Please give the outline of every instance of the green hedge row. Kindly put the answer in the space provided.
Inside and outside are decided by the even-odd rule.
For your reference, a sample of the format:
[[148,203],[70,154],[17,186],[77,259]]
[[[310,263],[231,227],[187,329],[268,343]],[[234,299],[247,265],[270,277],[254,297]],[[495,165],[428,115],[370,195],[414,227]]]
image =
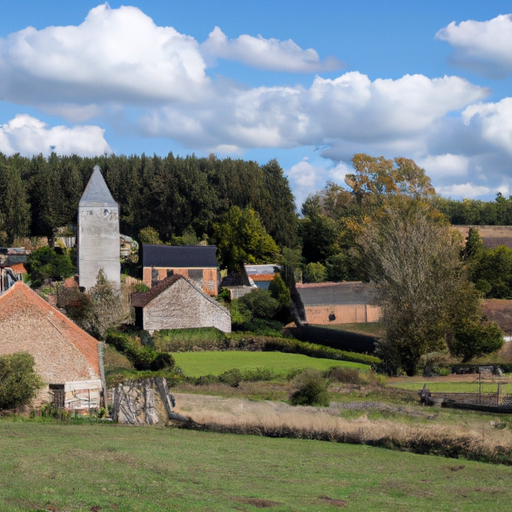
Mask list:
[[371,365],[377,365],[382,362],[378,357],[352,352],[344,351],[316,344],[296,340],[288,338],[268,338],[264,346],[263,350],[268,351],[278,351],[286,353],[293,353],[306,355],[312,357],[355,362]]
[[280,338],[245,332],[238,332],[226,334],[213,328],[195,329],[173,330],[154,332],[153,341],[156,350],[169,352],[227,350],[264,351],[274,351],[301,354],[313,357],[356,362],[371,365],[376,365],[380,363],[380,359],[374,356],[339,350],[321,345],[300,341],[293,338]]

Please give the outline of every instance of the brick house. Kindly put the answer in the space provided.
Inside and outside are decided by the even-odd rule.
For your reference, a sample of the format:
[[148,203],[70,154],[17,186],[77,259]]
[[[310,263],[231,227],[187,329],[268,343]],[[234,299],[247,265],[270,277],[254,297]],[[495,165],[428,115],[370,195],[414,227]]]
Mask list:
[[218,262],[216,256],[217,247],[212,245],[208,246],[196,245],[174,246],[143,244],[142,249],[143,283],[150,288],[160,281],[172,275],[181,275],[191,280],[209,296],[218,296]]
[[179,274],[174,274],[154,284],[150,291],[139,293],[134,293],[131,297],[131,303],[135,309],[137,326],[147,330],[151,333],[157,330],[210,327],[214,327],[224,332],[231,332],[231,317],[229,311],[198,287],[194,282]]
[[53,307],[22,282],[18,281],[8,290],[0,296],[0,356],[22,351],[30,353],[34,357],[36,370],[46,384],[39,392],[33,405],[54,401],[59,405],[68,409],[85,411],[99,406],[103,389],[101,373],[99,342],[76,325],[63,314]]

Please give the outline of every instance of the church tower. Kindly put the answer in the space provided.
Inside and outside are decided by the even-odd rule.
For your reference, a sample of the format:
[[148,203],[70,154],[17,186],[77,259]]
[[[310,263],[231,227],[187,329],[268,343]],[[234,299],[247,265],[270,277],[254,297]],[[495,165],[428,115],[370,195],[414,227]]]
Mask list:
[[91,177],[79,202],[78,219],[78,263],[79,285],[87,290],[95,285],[98,273],[102,268],[107,279],[114,282],[117,289],[120,289],[120,246],[119,213],[118,205],[114,200],[102,176],[99,166],[95,166]]

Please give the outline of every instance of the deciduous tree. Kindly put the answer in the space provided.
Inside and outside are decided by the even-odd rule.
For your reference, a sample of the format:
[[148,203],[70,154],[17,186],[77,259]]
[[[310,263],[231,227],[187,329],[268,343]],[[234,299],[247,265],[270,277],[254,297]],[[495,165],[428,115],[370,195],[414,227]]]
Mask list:
[[[386,333],[381,347],[381,356],[386,360],[388,372],[395,373],[401,369],[411,375],[415,373],[419,359],[423,354],[445,350],[450,347],[456,355],[462,353],[461,344],[469,345],[462,341],[462,335],[472,339],[472,351],[473,355],[492,348],[493,344],[477,347],[474,336],[466,336],[464,326],[469,324],[483,326],[478,293],[467,278],[460,256],[460,235],[449,227],[427,201],[401,197],[387,202],[373,222],[368,224],[358,240],[368,275],[375,285],[375,300],[382,310],[382,322]],[[465,358],[469,357],[471,350],[464,353]]]

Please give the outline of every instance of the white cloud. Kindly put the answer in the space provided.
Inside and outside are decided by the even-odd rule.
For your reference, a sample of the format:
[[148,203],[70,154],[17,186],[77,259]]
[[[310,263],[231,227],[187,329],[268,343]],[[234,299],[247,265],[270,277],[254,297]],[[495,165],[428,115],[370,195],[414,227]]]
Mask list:
[[282,41],[274,38],[266,39],[259,35],[255,37],[244,34],[235,39],[229,39],[217,25],[207,39],[201,46],[201,50],[207,59],[221,58],[234,61],[238,61],[255,68],[265,70],[290,72],[295,73],[313,73],[323,71],[332,71],[344,67],[343,63],[334,57],[328,57],[322,62],[314,49],[304,50],[291,40]]
[[269,147],[291,148],[306,145],[348,146],[384,144],[392,144],[412,150],[423,146],[426,129],[452,111],[459,110],[471,102],[482,99],[488,91],[457,77],[447,77],[432,79],[419,75],[407,75],[397,80],[369,80],[368,76],[352,71],[332,80],[316,77],[310,89],[300,87],[262,87],[250,89],[234,88],[217,96],[216,101],[191,105],[176,105],[153,111],[141,119],[141,128],[146,135],[170,137],[178,140],[186,146],[210,149],[222,144],[236,146],[240,148]]
[[294,192],[297,210],[300,211],[302,205],[309,195],[323,188],[327,181],[333,181],[342,184],[346,174],[353,171],[345,163],[341,162],[334,167],[329,168],[321,165],[312,165],[306,157],[302,161],[291,167],[287,174],[289,181]]
[[484,195],[488,194],[492,191],[489,187],[478,185],[468,182],[463,184],[457,184],[448,186],[438,187],[436,190],[436,192],[444,196],[450,197],[455,199],[462,198],[475,198]]
[[426,173],[429,177],[441,179],[447,176],[451,179],[457,177],[464,177],[468,174],[469,162],[469,158],[464,155],[456,155],[448,153],[443,155],[428,156],[417,160],[416,163],[425,169]]
[[453,63],[496,78],[503,78],[512,72],[512,14],[498,16],[490,20],[482,22],[471,20],[461,22],[458,26],[454,21],[436,33],[436,38],[447,42],[455,48],[455,52],[452,58]]
[[462,119],[467,126],[471,125],[477,128],[483,138],[491,144],[504,150],[510,155],[512,155],[512,97],[507,97],[496,103],[480,103],[468,106],[462,113]]
[[92,9],[80,26],[52,26],[39,30],[30,27],[9,35],[7,39],[0,40],[0,99],[23,104],[30,103],[39,105],[63,103],[82,106],[104,102],[110,103],[153,104],[174,101],[187,102],[202,98],[207,91],[210,80],[205,73],[206,64],[200,54],[198,43],[191,37],[178,33],[173,27],[158,27],[146,14],[134,7],[122,7],[113,10],[106,3]]
[[60,155],[68,155],[77,154],[83,156],[94,156],[112,152],[104,137],[104,130],[97,126],[76,126],[71,128],[64,126],[50,127],[45,123],[35,118],[25,114],[26,115],[18,115],[7,123],[0,126],[0,152],[7,154],[19,153],[26,156],[41,154],[47,156],[53,151]]

